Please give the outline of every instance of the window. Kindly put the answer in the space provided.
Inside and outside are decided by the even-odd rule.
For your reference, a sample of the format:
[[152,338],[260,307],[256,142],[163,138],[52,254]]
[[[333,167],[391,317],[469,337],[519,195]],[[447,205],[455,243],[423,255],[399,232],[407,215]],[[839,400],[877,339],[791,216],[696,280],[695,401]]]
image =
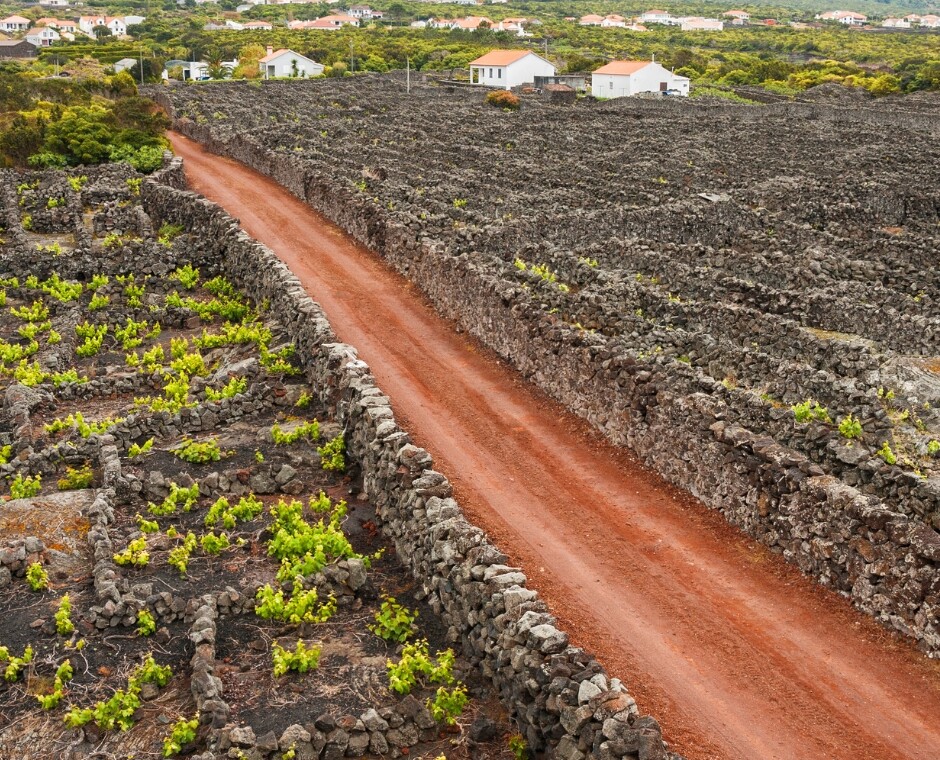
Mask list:
[[493,69],[491,68],[489,68],[489,78],[492,78],[493,76]]
[[503,69],[499,68],[497,70],[497,78],[502,78],[502,70]]

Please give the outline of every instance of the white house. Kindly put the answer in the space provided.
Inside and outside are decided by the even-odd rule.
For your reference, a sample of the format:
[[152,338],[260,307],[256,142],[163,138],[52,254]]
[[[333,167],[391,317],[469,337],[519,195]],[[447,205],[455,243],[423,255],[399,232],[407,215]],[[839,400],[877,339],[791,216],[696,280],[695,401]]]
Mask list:
[[815,20],[834,21],[850,26],[859,26],[864,25],[867,21],[866,15],[850,11],[838,10],[836,11],[829,11],[815,16]]
[[622,16],[615,14],[609,14],[601,21],[601,26],[608,28],[612,27],[623,28],[627,27],[626,19]]
[[26,31],[30,26],[30,20],[24,17],[16,15],[12,15],[0,20],[0,30],[7,32],[13,32]]
[[243,30],[272,30],[273,26],[270,22],[264,21],[251,21],[242,25]]
[[579,21],[579,25],[584,26],[599,26],[604,22],[604,17],[596,14],[588,14],[581,17]]
[[940,28],[940,16],[932,14],[928,14],[920,17],[919,26],[925,28]]
[[105,25],[111,32],[113,36],[124,36],[127,32],[127,25],[122,17],[108,17]]
[[60,35],[56,30],[50,27],[37,27],[26,34],[25,39],[32,44],[38,47],[49,47],[52,43],[60,40]]
[[743,21],[748,21],[750,18],[750,14],[742,10],[735,9],[724,12],[722,16]]
[[471,31],[475,31],[479,29],[491,29],[494,25],[493,21],[487,17],[468,16],[462,19],[455,19],[450,22],[450,28],[456,30]]
[[911,28],[911,23],[906,19],[892,18],[888,18],[884,19],[881,25],[884,28],[909,29]]
[[685,97],[689,95],[690,81],[687,77],[677,76],[655,61],[613,61],[592,72],[592,95],[601,98],[614,98],[632,96],[641,93],[656,93],[673,92]]
[[377,19],[382,19],[385,13],[371,9],[369,5],[351,5],[348,10],[348,15],[355,18],[365,20],[367,21]]
[[79,16],[79,30],[92,37],[94,28],[98,26],[105,26],[107,22],[106,17],[102,15],[98,16]]
[[274,51],[269,45],[267,55],[259,60],[259,68],[265,79],[277,77],[293,77],[308,78],[322,75],[325,66],[289,49],[281,49]]
[[555,76],[555,66],[540,56],[528,50],[494,50],[470,62],[471,83],[506,89],[533,82],[536,76]]
[[311,22],[307,22],[307,28],[318,29],[338,29],[347,25],[359,27],[360,23],[359,19],[353,17],[345,14],[332,14],[317,19]]
[[39,5],[49,7],[65,7],[69,5],[68,0],[39,0]]
[[645,23],[652,23],[674,25],[677,23],[675,18],[670,14],[663,10],[655,9],[644,12],[639,18],[640,22]]

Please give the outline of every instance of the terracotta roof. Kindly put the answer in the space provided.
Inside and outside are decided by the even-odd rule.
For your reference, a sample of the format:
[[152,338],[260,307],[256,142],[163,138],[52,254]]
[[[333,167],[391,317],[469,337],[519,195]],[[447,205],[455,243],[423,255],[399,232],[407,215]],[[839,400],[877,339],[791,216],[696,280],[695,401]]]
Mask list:
[[471,62],[470,65],[503,66],[511,64],[530,54],[533,51],[525,50],[494,50]]
[[651,61],[613,61],[592,72],[598,74],[623,75],[630,75],[651,64]]
[[29,19],[18,15],[12,15],[1,20],[4,22],[15,23],[20,24],[25,23],[29,23]]
[[279,49],[265,56],[258,61],[262,63],[265,63],[276,58],[285,53],[290,52],[288,49]]
[[656,9],[652,9],[654,10],[648,10],[642,15],[659,14],[666,15],[667,11]]

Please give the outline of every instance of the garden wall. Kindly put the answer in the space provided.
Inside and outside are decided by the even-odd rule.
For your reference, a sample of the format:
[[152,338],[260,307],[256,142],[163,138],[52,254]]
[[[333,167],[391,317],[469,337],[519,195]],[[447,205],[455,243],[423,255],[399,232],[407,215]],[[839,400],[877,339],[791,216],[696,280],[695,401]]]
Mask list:
[[[825,472],[803,454],[732,422],[740,417],[725,401],[714,383],[702,383],[691,368],[675,361],[663,364],[639,360],[638,354],[615,340],[578,330],[549,317],[523,288],[501,279],[486,263],[423,235],[421,227],[391,221],[381,207],[308,169],[290,155],[263,149],[241,136],[216,141],[209,127],[179,118],[176,128],[216,152],[227,155],[273,178],[386,259],[427,294],[443,316],[450,318],[514,364],[523,374],[578,415],[592,423],[616,444],[628,446],[671,482],[687,490],[822,583],[848,595],[857,606],[893,628],[914,638],[925,652],[940,657],[940,537],[928,523],[901,510],[899,501],[917,501],[917,488],[869,452],[856,446],[858,481],[886,489],[894,503],[864,494]],[[923,496],[933,502],[932,489],[925,485]]]
[[[414,446],[395,420],[388,399],[377,386],[367,366],[350,346],[339,343],[320,307],[308,296],[298,280],[272,252],[243,233],[235,220],[209,201],[160,183],[160,175],[144,183],[141,200],[153,220],[183,224],[200,246],[190,252],[193,264],[223,268],[230,279],[257,301],[268,299],[271,314],[294,336],[297,354],[322,402],[335,409],[337,421],[344,426],[347,450],[361,469],[364,490],[375,505],[384,531],[394,539],[398,555],[422,584],[430,604],[448,627],[448,635],[496,686],[503,701],[534,751],[552,748],[555,757],[578,760],[589,754],[612,758],[667,758],[659,727],[654,718],[639,715],[634,699],[617,679],[609,678],[595,658],[571,645],[535,591],[526,588],[525,575],[464,518],[446,478],[434,470],[431,454]],[[179,176],[177,160],[168,167],[171,176]]]

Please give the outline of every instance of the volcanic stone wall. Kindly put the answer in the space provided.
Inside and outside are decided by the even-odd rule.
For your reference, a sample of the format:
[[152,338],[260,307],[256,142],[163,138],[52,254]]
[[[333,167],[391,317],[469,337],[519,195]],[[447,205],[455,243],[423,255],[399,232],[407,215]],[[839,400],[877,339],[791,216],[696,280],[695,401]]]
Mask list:
[[[831,425],[795,424],[789,406],[812,394],[821,403],[857,412],[871,436],[885,436],[891,424],[878,400],[883,367],[891,344],[927,355],[936,350],[937,318],[907,299],[903,314],[864,305],[842,311],[854,334],[866,333],[862,319],[878,331],[879,343],[807,328],[798,321],[747,306],[761,287],[786,287],[760,281],[761,258],[774,253],[747,243],[748,229],[761,227],[763,210],[752,213],[713,197],[681,200],[678,208],[602,208],[642,234],[645,216],[650,237],[690,258],[678,271],[683,283],[695,287],[694,246],[706,252],[705,269],[713,265],[717,247],[744,232],[743,277],[718,281],[734,298],[687,301],[644,281],[593,268],[538,243],[536,231],[523,222],[489,239],[455,223],[451,239],[434,238],[429,225],[389,211],[318,165],[299,160],[283,149],[269,149],[250,136],[180,117],[176,127],[216,151],[269,175],[378,253],[426,292],[439,310],[509,360],[527,377],[620,445],[629,446],[670,481],[686,489],[822,583],[850,596],[858,607],[913,638],[931,655],[940,655],[940,490],[935,481],[887,463],[866,446],[848,443]],[[846,201],[826,206],[809,192],[801,214],[828,229],[871,215],[887,226],[937,216],[935,207],[897,191],[853,186]],[[509,277],[512,261],[499,261],[498,244],[527,259],[544,261],[581,292],[565,295],[530,273]],[[803,303],[796,292],[777,308],[834,313],[853,297],[833,284]],[[927,252],[916,244],[903,249],[907,261],[890,276],[917,282],[916,260]],[[784,107],[807,119],[846,120],[847,112],[803,105]],[[761,119],[754,109],[719,109],[703,109],[699,117]],[[803,201],[803,189],[767,191],[781,208]],[[749,376],[770,383],[763,397],[735,386]],[[839,272],[839,255],[824,250],[813,266]],[[885,250],[892,245],[890,232],[858,244]],[[769,276],[797,278],[802,266],[775,267]],[[578,250],[579,255],[612,256],[608,246]],[[644,245],[633,239],[622,244],[641,259]],[[922,128],[929,123],[916,114],[898,116]],[[625,303],[643,305],[634,314],[617,305],[617,292]],[[587,228],[595,219],[589,211],[572,221]],[[844,242],[828,231],[823,238]]]
[[[463,516],[446,478],[434,469],[430,453],[411,444],[408,434],[397,425],[388,400],[352,347],[339,343],[320,307],[306,293],[298,280],[271,251],[249,238],[227,214],[209,201],[160,183],[159,174],[142,186],[143,206],[155,220],[186,225],[197,246],[189,251],[194,263],[222,269],[228,277],[257,301],[269,300],[271,313],[295,339],[297,354],[321,400],[333,409],[344,430],[347,451],[360,466],[364,489],[377,508],[384,532],[394,539],[398,555],[420,581],[431,606],[448,627],[448,635],[497,687],[504,702],[534,751],[553,749],[555,757],[578,760],[589,754],[602,757],[651,759],[668,757],[655,719],[640,715],[633,698],[617,678],[609,678],[599,663],[585,651],[572,646],[534,590],[526,589],[526,577]],[[180,166],[177,160],[166,169],[175,177]]]

